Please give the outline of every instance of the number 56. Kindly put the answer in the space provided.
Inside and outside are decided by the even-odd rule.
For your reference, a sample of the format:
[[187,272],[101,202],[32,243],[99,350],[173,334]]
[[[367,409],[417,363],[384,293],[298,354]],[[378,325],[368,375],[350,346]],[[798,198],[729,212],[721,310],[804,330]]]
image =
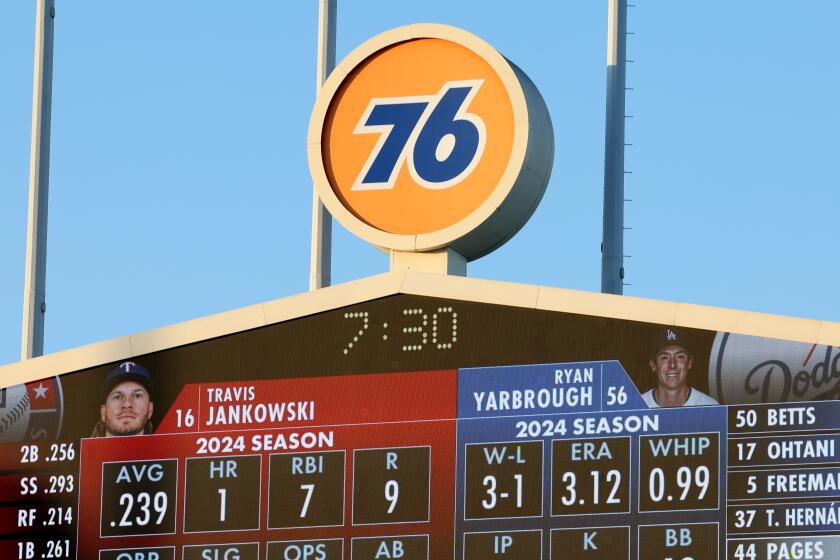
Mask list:
[[471,173],[480,159],[486,143],[485,125],[480,117],[466,111],[484,80],[448,81],[436,95],[372,99],[354,130],[354,134],[379,134],[380,138],[350,190],[392,190],[402,165],[407,161],[409,173],[415,182],[424,188],[436,190],[447,189],[459,183]]

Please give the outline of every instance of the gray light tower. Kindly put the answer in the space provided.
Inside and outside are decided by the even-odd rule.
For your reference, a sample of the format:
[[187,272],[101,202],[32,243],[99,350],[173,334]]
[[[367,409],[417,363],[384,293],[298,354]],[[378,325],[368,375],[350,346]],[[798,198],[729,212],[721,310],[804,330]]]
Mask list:
[[[313,187],[310,265],[310,276],[309,289],[314,290],[329,286],[331,281],[332,221],[332,217],[323,204]],[[337,0],[319,0],[318,46],[316,72],[316,85],[318,92],[335,66],[337,11]]]
[[605,293],[622,294],[624,284],[623,249],[624,223],[624,185],[625,107],[626,43],[627,0],[609,0],[608,46],[607,51],[607,83],[604,181],[603,228],[602,246],[601,291]]
[[21,360],[43,355],[45,302],[47,231],[50,148],[51,102],[53,59],[54,20],[55,15],[54,0],[37,0],[34,61],[33,95],[27,235],[21,353]]

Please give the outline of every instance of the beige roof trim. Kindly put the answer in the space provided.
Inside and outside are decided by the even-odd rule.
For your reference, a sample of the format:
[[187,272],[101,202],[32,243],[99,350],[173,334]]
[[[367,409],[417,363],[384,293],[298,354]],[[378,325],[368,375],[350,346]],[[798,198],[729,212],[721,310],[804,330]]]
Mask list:
[[402,270],[379,275],[285,298],[212,315],[110,340],[50,354],[29,360],[0,366],[0,386],[9,386],[91,367],[290,320],[374,299],[397,294],[417,295],[656,323],[840,346],[840,323],[760,313],[591,292],[423,273]]

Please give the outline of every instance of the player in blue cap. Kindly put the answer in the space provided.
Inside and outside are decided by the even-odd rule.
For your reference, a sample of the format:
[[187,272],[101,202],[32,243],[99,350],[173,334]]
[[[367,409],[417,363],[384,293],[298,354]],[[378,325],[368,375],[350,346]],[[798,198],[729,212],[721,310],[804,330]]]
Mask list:
[[118,365],[107,375],[101,390],[100,420],[93,430],[92,437],[102,437],[140,435],[152,433],[153,429],[150,419],[153,413],[152,395],[154,386],[152,377],[148,370],[135,362],[127,361]]
[[715,405],[719,404],[714,399],[688,384],[688,375],[693,365],[693,358],[684,335],[675,329],[669,327],[655,336],[651,358],[649,364],[653,373],[657,375],[657,386],[641,395],[650,408],[666,407],[697,406]]

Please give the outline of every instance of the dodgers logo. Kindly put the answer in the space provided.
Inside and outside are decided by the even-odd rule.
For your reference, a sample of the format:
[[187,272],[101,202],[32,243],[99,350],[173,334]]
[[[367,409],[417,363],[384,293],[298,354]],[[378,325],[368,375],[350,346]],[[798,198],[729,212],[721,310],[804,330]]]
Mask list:
[[840,398],[840,352],[836,347],[811,343],[783,340],[722,332],[717,332],[710,355],[709,384],[715,397],[723,404],[792,402],[798,401],[835,400]]
[[529,78],[486,43],[465,31],[443,25],[423,24],[393,29],[365,42],[337,66],[321,90],[311,117],[308,139],[308,157],[315,187],[331,214],[351,232],[380,247],[397,251],[430,251],[449,246],[470,260],[485,254],[511,237],[525,222],[539,202],[548,180],[553,156],[553,133],[545,104]]

